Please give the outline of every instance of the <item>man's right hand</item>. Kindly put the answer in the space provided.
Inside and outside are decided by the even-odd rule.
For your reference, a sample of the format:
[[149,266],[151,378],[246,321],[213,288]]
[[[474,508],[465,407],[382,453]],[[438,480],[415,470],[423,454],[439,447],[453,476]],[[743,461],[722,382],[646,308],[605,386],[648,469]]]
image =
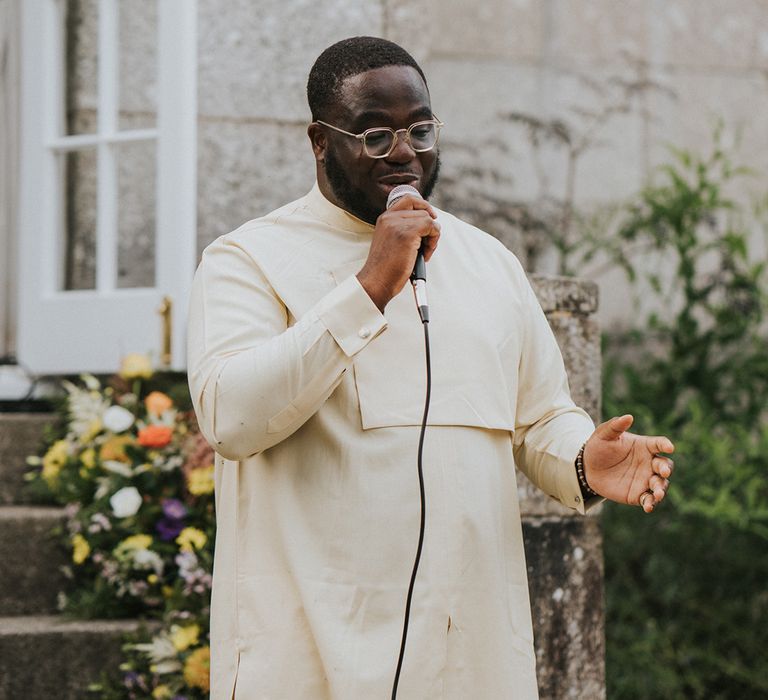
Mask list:
[[418,197],[407,195],[398,200],[387,210],[378,217],[368,257],[363,267],[357,275],[357,279],[382,313],[388,302],[400,292],[412,273],[417,255],[422,242],[425,261],[429,260],[436,249],[440,233],[440,225],[435,211],[427,201]]

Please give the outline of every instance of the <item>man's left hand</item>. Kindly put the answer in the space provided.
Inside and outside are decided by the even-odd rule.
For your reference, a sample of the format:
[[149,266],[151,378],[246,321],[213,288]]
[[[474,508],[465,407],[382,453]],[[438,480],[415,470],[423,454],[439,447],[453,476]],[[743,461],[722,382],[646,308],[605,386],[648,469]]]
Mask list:
[[650,513],[659,502],[665,497],[674,465],[672,460],[660,453],[674,453],[674,444],[665,436],[642,436],[626,432],[633,423],[633,416],[625,415],[614,418],[599,425],[587,441],[584,452],[584,471],[587,482],[592,489],[605,498],[621,503],[641,506],[646,513]]

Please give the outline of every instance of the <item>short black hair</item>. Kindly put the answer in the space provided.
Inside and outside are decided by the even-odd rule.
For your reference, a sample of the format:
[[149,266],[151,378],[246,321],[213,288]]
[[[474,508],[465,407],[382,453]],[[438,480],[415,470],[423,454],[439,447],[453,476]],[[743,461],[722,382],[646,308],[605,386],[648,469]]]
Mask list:
[[377,68],[401,65],[412,67],[418,71],[426,86],[427,82],[424,73],[416,61],[405,49],[390,41],[377,37],[359,36],[342,40],[325,49],[316,60],[310,71],[307,86],[307,95],[313,121],[324,118],[339,96],[340,86],[346,78]]

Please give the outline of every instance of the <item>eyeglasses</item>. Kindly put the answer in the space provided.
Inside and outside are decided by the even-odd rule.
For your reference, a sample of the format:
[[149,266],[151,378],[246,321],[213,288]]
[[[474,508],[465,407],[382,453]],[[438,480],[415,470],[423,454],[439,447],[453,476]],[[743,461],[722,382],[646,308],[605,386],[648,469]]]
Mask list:
[[398,134],[405,132],[404,138],[413,150],[418,153],[430,151],[438,144],[440,129],[444,124],[435,117],[434,119],[421,121],[412,124],[407,128],[395,130],[388,127],[380,127],[368,129],[359,134],[352,133],[317,119],[318,123],[361,141],[366,155],[375,159],[388,157],[396,146]]

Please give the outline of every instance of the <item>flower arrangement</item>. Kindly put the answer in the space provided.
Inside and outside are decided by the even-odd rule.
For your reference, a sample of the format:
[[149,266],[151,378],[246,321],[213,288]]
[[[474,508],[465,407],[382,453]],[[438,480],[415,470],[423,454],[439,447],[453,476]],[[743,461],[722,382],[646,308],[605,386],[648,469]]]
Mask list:
[[63,422],[57,435],[52,436],[44,455],[27,460],[36,469],[29,475],[35,489],[65,507],[66,522],[59,533],[70,554],[71,564],[64,570],[71,584],[60,596],[59,606],[64,612],[82,617],[140,617],[158,620],[124,647],[126,655],[118,684],[106,678],[92,689],[102,698],[162,698],[188,700],[207,697],[209,688],[208,620],[215,525],[213,507],[214,454],[198,430],[183,378],[153,374],[149,360],[137,354],[125,358],[119,374],[104,385],[93,376],[82,376],[82,383],[64,382]]

